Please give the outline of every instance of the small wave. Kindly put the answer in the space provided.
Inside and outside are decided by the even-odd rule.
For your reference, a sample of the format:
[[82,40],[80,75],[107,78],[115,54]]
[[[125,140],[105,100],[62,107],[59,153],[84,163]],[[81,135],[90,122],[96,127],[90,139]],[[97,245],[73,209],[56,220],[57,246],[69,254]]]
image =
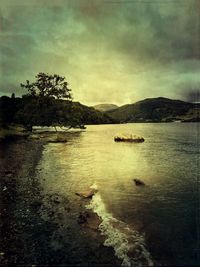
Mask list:
[[[112,216],[112,214],[107,212],[105,205],[99,193],[96,193],[93,197],[90,203],[86,207],[87,209],[91,209],[103,220],[99,227],[101,234],[105,236],[106,240],[104,241],[104,245],[109,247],[113,247],[116,255],[122,262],[122,266],[126,267],[137,266],[152,266],[154,265],[150,254],[146,248],[145,243],[144,236],[140,234],[136,231],[129,228],[127,224],[123,222],[118,220]],[[91,187],[97,189],[96,183]]]

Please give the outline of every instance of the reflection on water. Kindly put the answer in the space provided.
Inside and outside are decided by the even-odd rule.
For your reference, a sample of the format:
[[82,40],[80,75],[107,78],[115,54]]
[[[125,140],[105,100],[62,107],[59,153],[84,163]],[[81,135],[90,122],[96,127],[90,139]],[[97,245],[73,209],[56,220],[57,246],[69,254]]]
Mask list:
[[[199,158],[198,151],[198,124],[193,123],[187,124],[169,123],[171,124],[132,124],[88,126],[85,132],[74,134],[69,134],[69,142],[65,144],[50,144],[46,146],[42,162],[39,167],[42,174],[46,179],[44,185],[47,190],[68,195],[72,200],[76,198],[74,192],[82,190],[95,183],[97,184],[100,196],[105,206],[106,211],[115,219],[126,224],[131,231],[137,231],[146,241],[146,245],[155,261],[164,264],[183,265],[198,265],[197,237],[198,183],[198,162]],[[119,133],[129,133],[141,135],[145,138],[145,142],[141,144],[125,143],[115,143],[113,137]],[[148,186],[142,188],[134,186],[133,178],[138,178],[144,181]]]

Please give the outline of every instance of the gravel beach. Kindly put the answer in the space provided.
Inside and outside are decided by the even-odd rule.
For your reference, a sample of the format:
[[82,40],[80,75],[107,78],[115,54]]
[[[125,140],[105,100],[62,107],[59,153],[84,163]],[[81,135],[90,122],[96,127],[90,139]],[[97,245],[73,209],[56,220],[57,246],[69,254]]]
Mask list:
[[[1,230],[0,241],[0,266],[30,266],[28,265],[47,266],[68,266],[72,265],[85,266],[91,265],[106,266],[120,265],[115,256],[112,248],[108,248],[103,245],[104,237],[100,235],[98,227],[101,222],[98,216],[85,208],[90,199],[83,199],[77,196],[77,203],[70,203],[70,200],[61,195],[50,194],[43,194],[42,186],[36,175],[36,168],[39,162],[42,158],[42,152],[45,144],[37,140],[23,140],[3,142],[0,143],[0,213],[0,226]],[[74,211],[74,207],[78,208],[78,213]],[[76,240],[76,236],[80,236],[80,240]]]

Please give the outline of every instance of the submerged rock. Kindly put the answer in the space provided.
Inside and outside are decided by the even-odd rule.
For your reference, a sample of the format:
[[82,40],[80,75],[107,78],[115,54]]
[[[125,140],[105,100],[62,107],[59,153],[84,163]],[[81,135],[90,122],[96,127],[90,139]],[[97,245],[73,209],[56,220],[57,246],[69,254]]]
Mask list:
[[91,188],[89,188],[83,191],[77,192],[76,191],[76,195],[77,195],[84,198],[92,198],[93,194],[94,196],[95,194],[97,191],[98,190]]
[[129,142],[140,143],[145,141],[145,139],[141,136],[134,135],[130,134],[132,135],[123,135],[115,136],[114,139],[115,142]]
[[142,180],[138,179],[133,179],[133,181],[134,181],[136,186],[145,186],[145,184]]

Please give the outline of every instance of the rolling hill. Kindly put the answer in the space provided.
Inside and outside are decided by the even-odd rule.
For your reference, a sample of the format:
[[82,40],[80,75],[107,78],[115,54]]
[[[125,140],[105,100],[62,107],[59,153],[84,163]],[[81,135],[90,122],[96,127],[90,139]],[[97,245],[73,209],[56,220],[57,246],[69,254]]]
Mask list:
[[122,106],[114,110],[108,111],[105,113],[114,119],[120,121],[120,123],[139,122],[168,122],[178,120],[185,122],[196,121],[200,121],[200,104],[194,103],[185,102],[180,100],[174,100],[161,97],[156,98],[149,98],[135,103]]

